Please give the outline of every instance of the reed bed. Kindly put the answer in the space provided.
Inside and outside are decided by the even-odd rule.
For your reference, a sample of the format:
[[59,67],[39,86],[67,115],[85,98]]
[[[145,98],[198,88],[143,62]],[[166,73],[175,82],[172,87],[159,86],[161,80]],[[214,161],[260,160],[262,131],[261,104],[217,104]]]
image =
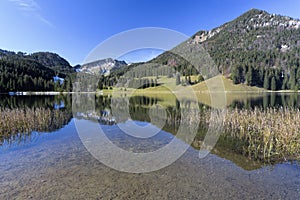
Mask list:
[[[255,108],[253,109],[229,109],[219,113],[224,116],[221,133],[219,141],[223,145],[228,145],[232,150],[258,160],[275,162],[289,160],[300,160],[300,110],[295,108],[269,108],[265,109]],[[20,108],[14,109],[0,108],[0,144],[6,141],[21,139],[33,131],[44,132],[52,131],[62,127],[71,119],[72,113],[66,110],[55,110],[47,108]],[[200,113],[194,113],[192,108],[187,110],[183,109],[177,112],[172,109],[167,110],[166,123],[165,128],[169,127],[176,135],[176,130],[182,125],[189,128],[191,132],[198,127],[196,122],[200,122],[200,129],[207,130],[208,125],[215,124],[217,118],[211,118],[211,111],[209,108],[201,109]],[[203,136],[196,138],[200,146],[206,131],[200,131]],[[160,116],[164,118],[162,114],[158,108],[156,115],[158,121]],[[182,115],[186,118],[181,120],[181,113],[189,113]],[[190,141],[190,137],[185,138],[181,137],[185,140]]]
[[299,109],[293,108],[274,108],[262,109],[257,108],[253,109],[242,109],[226,110],[226,116],[223,122],[223,128],[225,136],[237,139],[241,142],[242,148],[242,153],[259,160],[268,161],[272,161],[299,160],[300,156],[300,113]]
[[[181,110],[174,114],[168,111],[168,115],[165,128],[169,131],[176,135],[179,127],[183,126],[189,129],[193,129],[200,121],[198,133],[192,144],[196,148],[200,148],[210,125],[216,131],[220,133],[218,142],[216,145],[227,149],[231,149],[235,152],[245,155],[256,160],[267,162],[275,162],[291,160],[300,160],[300,110],[296,108],[267,108],[265,109],[256,107],[252,109],[237,109],[215,110],[213,117],[211,108],[205,108],[200,110],[200,113],[196,114],[193,109]],[[185,115],[184,119],[180,116],[181,112],[189,112],[189,115]],[[217,133],[215,137],[219,137]],[[189,131],[186,131],[187,136]],[[160,114],[157,115],[159,119]],[[161,119],[163,122],[165,119]]]

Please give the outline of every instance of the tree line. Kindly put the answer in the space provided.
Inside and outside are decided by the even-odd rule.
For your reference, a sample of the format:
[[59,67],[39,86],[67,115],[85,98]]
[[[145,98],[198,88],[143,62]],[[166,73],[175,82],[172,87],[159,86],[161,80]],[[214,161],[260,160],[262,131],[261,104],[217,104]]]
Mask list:
[[72,80],[71,76],[66,76],[62,84],[58,81],[54,82],[53,78],[56,74],[55,70],[50,69],[35,61],[27,59],[23,59],[16,57],[5,57],[0,59],[0,92],[19,91],[71,91],[72,85]]

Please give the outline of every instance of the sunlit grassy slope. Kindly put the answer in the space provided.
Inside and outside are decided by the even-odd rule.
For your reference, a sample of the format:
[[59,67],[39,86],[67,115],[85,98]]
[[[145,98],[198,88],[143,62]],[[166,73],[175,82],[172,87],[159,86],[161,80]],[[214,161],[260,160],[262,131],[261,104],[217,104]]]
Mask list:
[[[224,91],[229,92],[260,92],[267,91],[262,88],[255,87],[251,87],[244,84],[233,84],[232,80],[228,79],[223,76],[219,75],[197,84],[193,85],[192,87],[195,92],[220,92]],[[180,86],[182,85],[176,86],[175,83],[175,78],[170,78],[162,77],[157,80],[160,85],[161,86],[142,89],[139,90],[146,93],[153,92],[157,92],[155,93],[163,92],[167,92],[171,89],[172,90],[180,90],[186,88],[186,86]]]
[[223,76],[219,75],[200,83],[193,85],[194,90],[199,92],[208,91],[208,84],[210,89],[209,92],[217,92],[225,90],[227,92],[258,92],[265,91],[264,89],[256,87],[251,87],[244,84],[237,84],[239,85],[233,84],[232,80],[230,80],[226,78]]
[[242,84],[237,85],[233,84],[232,80],[227,79],[223,76],[219,75],[219,76],[214,77],[205,81],[192,86],[197,95],[199,102],[215,107],[221,107],[230,105],[235,100],[245,100],[249,98],[254,98],[262,95],[265,90],[261,88],[256,87],[252,87]]
[[[223,107],[231,104],[235,100],[245,100],[248,98],[254,98],[262,95],[265,90],[261,88],[255,87],[251,87],[243,84],[235,85],[232,81],[228,79],[223,76],[217,76],[192,86],[184,86],[180,85],[176,86],[175,82],[175,78],[160,77],[158,80],[160,86],[143,89],[136,90],[128,88],[126,89],[126,93],[132,93],[132,95],[141,96],[146,96],[160,99],[160,104],[166,106],[176,106],[176,99],[179,100],[197,100],[201,103],[211,106],[216,107]],[[119,91],[119,89],[115,89],[114,91]]]

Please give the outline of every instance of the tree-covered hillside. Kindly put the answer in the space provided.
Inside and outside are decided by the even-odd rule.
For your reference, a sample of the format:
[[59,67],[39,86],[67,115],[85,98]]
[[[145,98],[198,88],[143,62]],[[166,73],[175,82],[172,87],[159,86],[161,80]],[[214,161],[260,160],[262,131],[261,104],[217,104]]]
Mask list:
[[[274,90],[289,89],[295,90],[299,89],[300,81],[300,21],[287,17],[268,13],[260,10],[252,9],[236,19],[210,31],[198,31],[192,38],[176,47],[177,51],[189,54],[195,53],[195,49],[203,47],[208,53],[214,62],[220,73],[232,79],[235,84],[243,83],[252,86],[256,86]],[[190,66],[190,63],[179,58],[173,55],[171,52],[166,52],[151,61],[172,66],[182,74],[191,74],[195,73],[195,68],[201,71],[201,60],[198,66]]]
[[58,54],[47,52],[37,52],[39,53],[34,53],[27,56],[27,58],[32,59],[45,66],[52,69],[58,73],[62,74],[62,76],[63,76],[74,71],[74,70],[67,60],[66,60],[58,55]]
[[234,20],[218,28],[211,31],[201,31],[194,35],[193,39],[198,41],[208,52],[223,75],[230,75],[234,83],[244,83],[248,85],[263,87],[267,89],[277,90],[284,89],[299,89],[300,83],[300,61],[299,57],[300,53],[300,21],[291,18],[278,15],[270,14],[264,11],[253,9]]
[[[72,86],[72,80],[75,75],[74,71],[70,65],[67,61],[56,54],[50,53],[38,53],[27,55],[21,52],[17,53],[12,52],[3,50],[0,50],[0,92],[19,91],[70,91]],[[52,77],[59,76],[65,79],[61,85],[58,80],[56,83]]]

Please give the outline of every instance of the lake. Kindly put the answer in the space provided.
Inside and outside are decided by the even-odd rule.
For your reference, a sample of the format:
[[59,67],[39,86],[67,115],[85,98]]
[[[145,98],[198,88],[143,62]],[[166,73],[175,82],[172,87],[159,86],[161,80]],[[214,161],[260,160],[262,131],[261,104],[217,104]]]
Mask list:
[[[203,116],[210,107],[203,102],[192,102],[187,100],[183,103],[171,98],[166,99],[162,96],[134,96],[126,100],[125,96],[116,98],[110,96],[90,97],[94,102],[90,107],[88,101],[84,106],[77,107],[73,96],[15,96],[1,95],[0,105],[2,118],[0,142],[0,199],[297,199],[300,195],[300,165],[296,160],[288,159],[269,160],[256,159],[248,156],[237,149],[244,149],[244,143],[221,134],[210,154],[203,158],[199,159],[199,151],[203,137],[208,129],[205,122],[200,121],[195,138],[191,141],[177,134],[181,129],[181,124],[189,124],[182,129],[183,133],[190,131],[189,126],[193,127],[193,121],[183,119],[184,111],[194,105],[200,106],[199,113]],[[126,162],[123,167],[124,171],[109,166],[118,162],[118,158],[106,152],[111,162],[104,164],[97,159],[97,155],[91,153],[83,135],[78,133],[79,127],[100,127],[110,141],[119,148],[134,153],[153,152],[175,141],[177,148],[183,148],[188,147],[182,155],[167,166],[144,173],[128,173]],[[250,95],[240,94],[233,94],[227,104],[228,109],[253,109],[258,108],[263,111],[269,108],[276,108],[287,107],[295,109],[300,107],[298,94],[288,93],[279,93]],[[137,161],[129,164],[133,167],[143,170],[148,168]],[[137,130],[134,126],[150,132],[137,131],[129,135],[124,133],[124,129]],[[101,145],[104,140],[104,136],[100,136],[100,141],[87,141],[94,145]],[[126,108],[130,115],[130,121],[126,114]],[[152,132],[156,133],[147,138]]]

